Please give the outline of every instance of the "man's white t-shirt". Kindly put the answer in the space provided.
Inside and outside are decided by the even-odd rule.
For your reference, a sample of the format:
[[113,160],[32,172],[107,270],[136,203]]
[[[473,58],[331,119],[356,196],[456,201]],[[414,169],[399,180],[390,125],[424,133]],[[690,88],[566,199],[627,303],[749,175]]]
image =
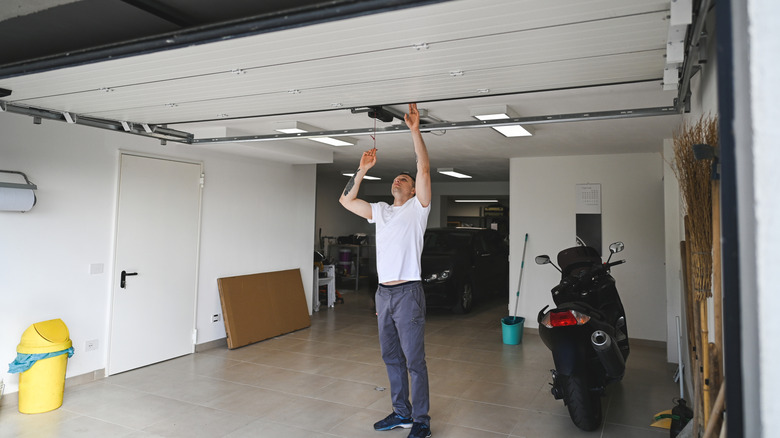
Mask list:
[[372,218],[367,221],[376,224],[376,252],[378,277],[379,283],[383,283],[400,280],[405,281],[419,281],[421,277],[420,259],[423,246],[423,239],[431,206],[423,207],[415,196],[402,205],[397,207],[383,202],[371,203]]

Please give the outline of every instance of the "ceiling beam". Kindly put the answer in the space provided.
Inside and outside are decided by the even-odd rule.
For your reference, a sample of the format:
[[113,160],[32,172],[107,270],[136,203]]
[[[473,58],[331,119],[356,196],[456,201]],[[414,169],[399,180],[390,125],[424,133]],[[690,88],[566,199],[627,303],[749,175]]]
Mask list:
[[[0,111],[27,115],[32,117],[76,124],[186,144],[204,144],[227,143],[262,142],[302,139],[308,139],[316,137],[339,137],[387,134],[407,132],[408,128],[404,123],[381,128],[362,128],[300,133],[196,138],[193,133],[169,128],[164,125],[146,124],[131,122],[124,122],[78,115],[74,113],[65,113],[49,110],[12,104],[4,101],[0,101]],[[471,129],[512,125],[527,125],[589,121],[661,116],[679,114],[681,110],[678,106],[668,106],[578,113],[544,115],[485,121],[475,120],[452,122],[423,123],[420,127],[421,132],[461,129]]]
[[0,101],[0,112],[14,113],[33,117],[37,124],[43,119],[81,125],[124,133],[137,135],[167,141],[191,144],[194,138],[192,133],[173,129],[161,124],[145,124],[130,122],[123,122],[79,115],[74,113],[61,112],[12,104],[4,101]]
[[[471,129],[520,124],[526,125],[603,120],[658,116],[679,114],[679,109],[673,106],[668,107],[660,107],[578,113],[535,116],[488,121],[473,120],[456,122],[447,122],[424,124],[420,126],[421,132],[461,129]],[[225,143],[254,142],[262,142],[312,138],[325,136],[330,137],[355,136],[408,132],[408,128],[402,124],[381,128],[366,128],[326,131],[310,132],[295,134],[277,134],[193,139],[192,144]]]

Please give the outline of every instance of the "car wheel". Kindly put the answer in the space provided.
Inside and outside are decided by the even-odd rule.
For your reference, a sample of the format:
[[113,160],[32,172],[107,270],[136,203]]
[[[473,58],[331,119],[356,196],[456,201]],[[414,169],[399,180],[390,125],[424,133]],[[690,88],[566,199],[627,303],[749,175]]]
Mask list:
[[454,313],[463,314],[471,312],[473,301],[473,288],[471,280],[466,279],[459,284],[456,295],[456,301],[453,310]]

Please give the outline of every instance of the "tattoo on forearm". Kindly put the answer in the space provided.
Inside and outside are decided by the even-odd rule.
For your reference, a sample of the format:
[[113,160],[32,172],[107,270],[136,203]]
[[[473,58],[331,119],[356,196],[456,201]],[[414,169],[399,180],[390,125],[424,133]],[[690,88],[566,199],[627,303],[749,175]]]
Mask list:
[[344,196],[347,196],[350,192],[354,186],[355,182],[355,177],[360,170],[360,168],[357,169],[357,170],[350,179],[347,184],[344,191]]

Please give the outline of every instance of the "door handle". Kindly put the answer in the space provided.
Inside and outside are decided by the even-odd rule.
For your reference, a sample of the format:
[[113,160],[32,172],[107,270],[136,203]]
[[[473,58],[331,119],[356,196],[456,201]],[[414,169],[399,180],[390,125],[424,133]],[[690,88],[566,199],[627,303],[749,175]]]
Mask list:
[[123,270],[121,273],[120,284],[120,288],[125,288],[126,286],[126,277],[129,276],[135,276],[139,274],[137,272],[129,273]]

